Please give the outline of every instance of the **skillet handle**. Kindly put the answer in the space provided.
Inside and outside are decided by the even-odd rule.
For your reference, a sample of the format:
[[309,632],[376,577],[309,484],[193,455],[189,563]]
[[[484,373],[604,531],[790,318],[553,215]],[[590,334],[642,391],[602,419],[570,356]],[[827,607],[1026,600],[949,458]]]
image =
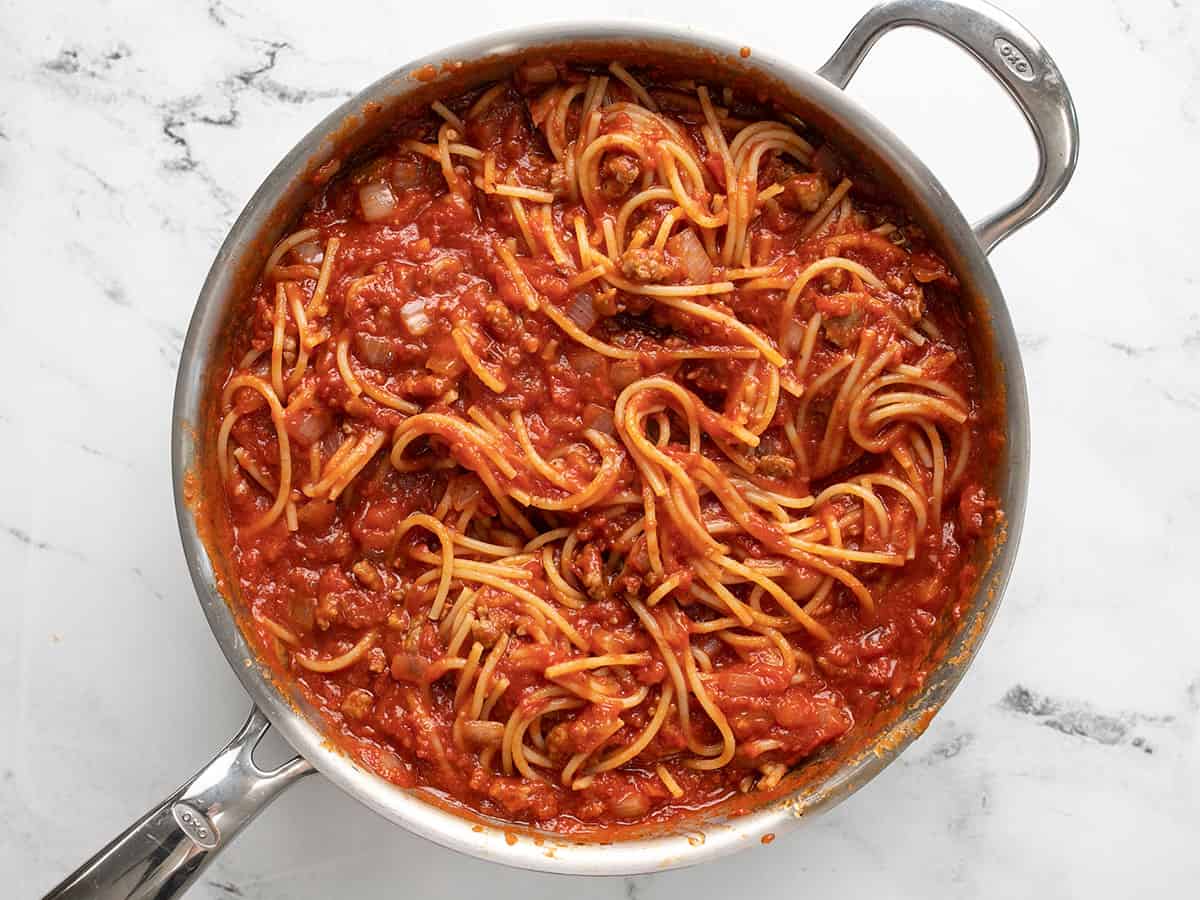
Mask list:
[[180,896],[196,879],[215,855],[283,790],[316,769],[299,756],[271,771],[263,771],[254,764],[252,752],[270,726],[263,713],[254,706],[246,722],[229,744],[183,786],[121,834],[46,895],[46,900],[64,898],[98,900],[163,900]]
[[1055,201],[1068,184],[1076,167],[1079,141],[1078,124],[1072,99],[1055,63],[1038,41],[1017,21],[983,0],[885,0],[864,15],[817,73],[841,89],[846,86],[875,42],[884,34],[897,27],[914,26],[929,29],[966,49],[1007,91],[1030,124],[1037,145],[1038,169],[1032,184],[1018,199],[974,224],[974,231],[986,254],[1003,239],[1036,217]]

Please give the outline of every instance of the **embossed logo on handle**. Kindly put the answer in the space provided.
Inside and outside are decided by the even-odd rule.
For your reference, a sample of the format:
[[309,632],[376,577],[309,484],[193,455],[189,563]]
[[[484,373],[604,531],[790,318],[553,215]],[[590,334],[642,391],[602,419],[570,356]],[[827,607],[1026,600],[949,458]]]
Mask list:
[[216,830],[209,819],[189,804],[182,802],[177,802],[171,808],[172,815],[180,828],[192,841],[203,849],[210,850],[216,847],[219,842],[219,838]]
[[1026,55],[1008,39],[1002,36],[997,36],[994,41],[994,47],[1006,68],[1023,81],[1031,82],[1035,79],[1036,73],[1032,64]]

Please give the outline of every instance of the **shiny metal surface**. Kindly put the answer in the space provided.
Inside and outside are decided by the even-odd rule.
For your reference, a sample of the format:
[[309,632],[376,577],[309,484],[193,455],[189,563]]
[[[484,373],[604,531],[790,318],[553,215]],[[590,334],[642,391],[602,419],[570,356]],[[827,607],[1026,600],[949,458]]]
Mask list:
[[[172,436],[172,458],[179,529],[197,594],[217,641],[257,708],[247,726],[261,734],[263,715],[301,755],[272,774],[256,771],[236,740],[210,766],[86,865],[51,896],[170,897],[184,890],[204,862],[281,789],[309,771],[308,762],[345,791],[390,820],[443,846],[508,865],[553,872],[605,875],[642,873],[697,863],[749,846],[765,834],[783,832],[807,816],[837,803],[874,777],[918,735],[954,689],[985,635],[1013,566],[1024,512],[1029,463],[1028,410],[1023,370],[1013,326],[985,252],[1054,202],[1070,177],[1076,156],[1077,131],[1071,99],[1053,63],[1035,39],[1010,18],[979,0],[891,0],[868,12],[817,75],[757,52],[741,61],[737,43],[674,29],[624,24],[586,24],[530,29],[478,39],[416,61],[373,84],[325,119],[296,146],[264,181],[235,224],[212,265],[188,330],[177,381]],[[304,173],[346,148],[370,104],[389,110],[425,86],[411,74],[428,66],[441,73],[434,85],[453,77],[438,67],[446,60],[480,61],[479,78],[500,73],[528,51],[560,48],[566,54],[632,41],[657,55],[693,61],[697,48],[717,55],[730,70],[752,70],[774,81],[806,110],[822,132],[871,165],[936,237],[985,325],[987,348],[1001,365],[1006,402],[1008,443],[997,487],[1007,514],[1007,533],[961,627],[927,686],[869,746],[845,755],[787,797],[770,799],[750,814],[691,823],[684,829],[607,845],[576,843],[550,836],[516,839],[500,824],[482,826],[383,781],[324,743],[320,720],[300,697],[282,695],[243,638],[233,613],[217,588],[218,579],[185,496],[187,477],[204,457],[206,374],[217,353],[227,311],[246,286],[239,278],[260,267],[267,249],[313,190]],[[1009,206],[972,227],[933,175],[896,137],[841,90],[877,38],[901,24],[931,28],[966,48],[998,78],[1021,107],[1038,140],[1040,167],[1031,188]],[[216,844],[168,814],[172,806],[195,799],[219,836]]]
[[253,751],[270,725],[259,710],[255,709],[230,743],[180,788],[127,829],[45,896],[50,900],[117,900],[177,897],[195,881],[218,851],[230,842],[271,800],[292,783],[315,771],[303,758],[295,758],[272,771],[262,771],[253,761]]
[[871,10],[858,22],[818,74],[844,89],[876,40],[897,27],[914,26],[931,30],[964,48],[1005,88],[1022,112],[1034,134],[1038,155],[1038,167],[1029,189],[1011,203],[974,224],[974,230],[985,253],[1048,208],[1068,185],[1076,166],[1078,153],[1078,124],[1071,96],[1055,63],[1036,38],[1019,23],[991,5],[977,0],[887,0]]

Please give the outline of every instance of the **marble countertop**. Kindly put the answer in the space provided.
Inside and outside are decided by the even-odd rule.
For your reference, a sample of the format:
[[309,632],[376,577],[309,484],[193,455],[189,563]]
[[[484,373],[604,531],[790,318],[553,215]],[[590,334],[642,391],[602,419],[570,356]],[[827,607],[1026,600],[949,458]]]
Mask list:
[[[518,872],[455,855],[401,832],[316,777],[287,793],[210,868],[190,896],[202,900],[388,895],[521,897],[828,896],[832,891],[900,897],[1162,896],[1194,890],[1200,859],[1200,599],[1192,554],[1200,535],[1200,260],[1195,229],[1200,217],[1200,5],[1190,0],[1006,1],[1005,5],[1051,48],[1075,96],[1084,135],[1078,175],[1059,205],[992,255],[1022,340],[1034,418],[1032,486],[1023,548],[1006,601],[978,660],[930,730],[875,782],[835,810],[772,844],[701,868],[632,879],[577,880]],[[171,397],[183,333],[202,279],[229,224],[266,172],[309,127],[345,97],[393,66],[472,34],[563,17],[562,4],[458,2],[446,16],[435,6],[342,0],[329,11],[282,0],[81,4],[8,0],[0,17],[0,236],[4,297],[0,305],[0,573],[0,876],[14,897],[40,894],[203,763],[242,721],[249,703],[213,641],[195,599],[176,534],[167,460]],[[928,162],[970,217],[980,215],[1020,192],[1033,169],[1032,142],[1007,98],[962,53],[926,34],[904,32],[884,39],[850,88]],[[732,26],[717,0],[597,1],[586,6],[593,17],[645,16],[719,33],[815,68],[839,41],[867,0],[804,14],[802,4]]]

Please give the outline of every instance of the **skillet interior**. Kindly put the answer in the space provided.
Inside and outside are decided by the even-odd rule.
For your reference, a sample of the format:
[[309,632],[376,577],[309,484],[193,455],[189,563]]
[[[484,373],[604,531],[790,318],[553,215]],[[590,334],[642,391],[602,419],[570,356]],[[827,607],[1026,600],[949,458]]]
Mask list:
[[[723,854],[845,798],[881,770],[924,729],[962,676],[991,620],[1011,567],[1023,515],[1028,464],[1027,413],[1023,373],[1009,316],[991,270],[968,224],[935,178],[886,129],[822,79],[755,54],[747,60],[725,42],[641,28],[635,38],[612,26],[576,26],[488,38],[416,63],[377,82],[323,121],[276,167],[243,212],[217,256],[200,296],[183,351],[173,426],[173,456],[180,527],[190,569],[211,628],[250,696],[298,751],[347,792],[396,823],[444,845],[499,862],[555,872],[626,874],[689,864]],[[994,489],[1007,512],[1006,531],[996,535],[988,567],[960,625],[943,636],[940,662],[932,671],[925,690],[817,756],[769,794],[736,799],[668,829],[618,829],[604,836],[619,846],[605,847],[474,819],[423,792],[399,789],[365,770],[324,741],[321,717],[261,659],[243,638],[235,620],[241,609],[221,546],[221,490],[211,458],[217,420],[215,404],[230,332],[272,246],[317,189],[311,175],[329,159],[346,157],[375,138],[391,120],[438,97],[505,74],[517,63],[531,57],[580,60],[645,59],[651,53],[657,62],[717,81],[765,90],[835,143],[856,166],[871,173],[926,229],[963,282],[963,297],[974,320],[973,346],[981,371],[992,374],[984,394],[1006,421],[1007,442],[996,465]]]

